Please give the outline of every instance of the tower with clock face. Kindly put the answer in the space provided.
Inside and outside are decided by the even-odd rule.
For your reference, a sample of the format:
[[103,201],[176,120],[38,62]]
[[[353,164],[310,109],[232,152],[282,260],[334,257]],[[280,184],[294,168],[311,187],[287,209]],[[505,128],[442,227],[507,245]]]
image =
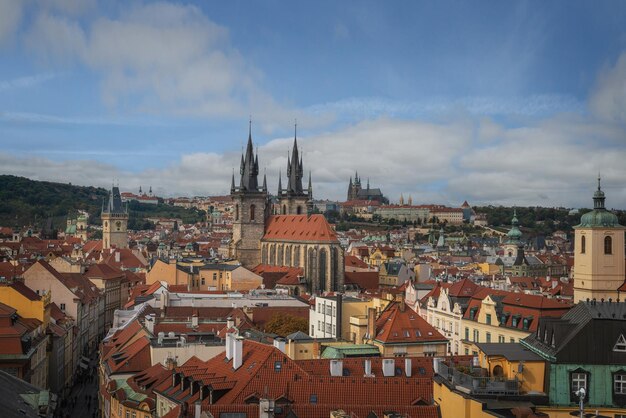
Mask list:
[[128,237],[127,233],[128,213],[127,208],[123,205],[118,187],[112,187],[109,197],[107,205],[103,207],[101,216],[102,224],[103,249],[114,248],[128,248]]

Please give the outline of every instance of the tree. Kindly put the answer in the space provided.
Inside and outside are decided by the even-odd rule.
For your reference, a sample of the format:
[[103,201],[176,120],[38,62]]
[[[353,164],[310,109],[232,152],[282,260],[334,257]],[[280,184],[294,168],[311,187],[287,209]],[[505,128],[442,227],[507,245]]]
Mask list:
[[303,318],[287,314],[275,314],[266,324],[264,332],[276,334],[282,337],[285,337],[290,334],[299,331],[306,333],[308,333],[308,321]]

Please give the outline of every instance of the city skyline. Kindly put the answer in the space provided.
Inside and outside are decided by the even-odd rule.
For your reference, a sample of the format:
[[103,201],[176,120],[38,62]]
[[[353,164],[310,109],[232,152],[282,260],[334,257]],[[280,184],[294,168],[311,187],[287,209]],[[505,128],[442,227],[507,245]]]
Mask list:
[[106,2],[67,0],[20,2],[0,0],[0,53],[4,64],[0,70],[0,172],[37,179],[107,187],[117,178],[122,189],[135,192],[141,184],[167,196],[228,194],[232,170],[237,171],[250,117],[261,173],[267,172],[269,192],[276,192],[279,169],[284,177],[296,119],[305,173],[312,172],[314,198],[344,199],[349,179],[356,171],[395,202],[402,193],[417,203],[522,205],[589,207],[599,171],[609,207],[626,208],[626,165],[626,53],[625,4],[618,2],[492,3],[455,4],[401,2],[390,6],[373,2],[325,3],[206,4],[202,2]]

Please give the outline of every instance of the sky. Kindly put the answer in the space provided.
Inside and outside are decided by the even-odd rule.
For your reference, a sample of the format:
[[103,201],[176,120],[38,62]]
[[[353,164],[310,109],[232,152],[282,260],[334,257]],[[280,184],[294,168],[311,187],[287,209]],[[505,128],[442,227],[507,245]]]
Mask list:
[[238,171],[241,152],[247,140],[250,119],[253,140],[271,192],[277,189],[279,172],[285,173],[296,124],[305,173],[311,172],[315,199],[345,200],[348,182],[355,172],[394,201],[411,196],[415,204],[482,205],[590,207],[599,172],[609,207],[626,210],[626,2],[620,1],[357,1],[264,1],[0,0],[0,172],[37,179],[107,187],[117,183],[124,192],[151,187],[160,196],[227,195],[232,173]]

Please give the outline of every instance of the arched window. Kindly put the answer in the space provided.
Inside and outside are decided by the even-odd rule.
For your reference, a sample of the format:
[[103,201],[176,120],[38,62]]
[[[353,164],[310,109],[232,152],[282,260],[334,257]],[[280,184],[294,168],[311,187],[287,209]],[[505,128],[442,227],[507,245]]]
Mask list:
[[293,256],[293,266],[296,267],[300,267],[300,246],[296,246],[294,247]]
[[235,220],[239,220],[239,205],[237,205],[239,204],[235,205]]
[[612,254],[612,237],[608,236],[606,236],[604,240],[604,254]]
[[277,255],[276,265],[283,266],[284,264],[283,258],[284,256],[284,248],[282,244],[278,246]]
[[580,253],[583,254],[586,252],[586,238],[583,234],[583,236],[581,236],[581,249]]
[[263,245],[262,250],[262,261],[260,261],[264,264],[268,264],[267,255],[267,245]]
[[302,210],[301,206],[297,206],[297,213],[298,215],[302,214]]
[[282,214],[285,215],[286,213],[286,205],[283,205],[282,208]]
[[275,265],[276,261],[276,254],[275,249],[276,251],[275,244],[272,244],[270,247],[268,264],[273,265]]
[[334,289],[329,289],[327,285],[327,251],[323,248],[319,253],[319,276],[320,290],[336,290]]
[[251,206],[250,204],[250,220],[253,221],[255,220],[255,211],[256,207],[253,203]]
[[292,247],[290,246],[286,246],[285,251],[285,260],[284,265],[287,266],[291,266],[291,258]]

